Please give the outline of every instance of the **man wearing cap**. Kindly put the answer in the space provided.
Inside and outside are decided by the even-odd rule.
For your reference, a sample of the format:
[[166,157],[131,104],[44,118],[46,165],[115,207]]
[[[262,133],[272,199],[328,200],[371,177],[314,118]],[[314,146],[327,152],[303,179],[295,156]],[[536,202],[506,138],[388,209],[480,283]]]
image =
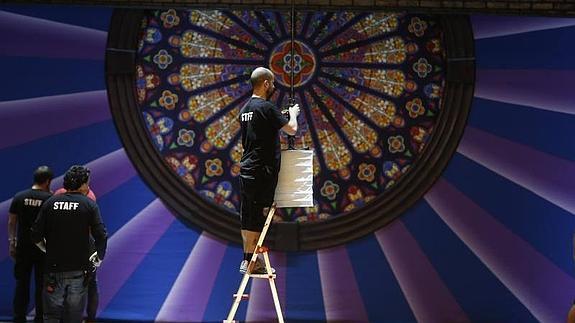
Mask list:
[[13,300],[14,322],[26,322],[26,316],[29,303],[31,275],[34,269],[35,291],[35,322],[41,322],[43,317],[42,296],[42,281],[44,261],[44,254],[35,246],[30,237],[30,230],[44,201],[52,195],[50,191],[50,184],[53,177],[53,173],[48,166],[40,166],[34,171],[32,187],[16,194],[12,200],[9,211],[8,229],[9,249],[9,254],[15,260],[14,275],[16,282],[16,286]]
[[64,177],[64,186],[66,193],[53,196],[44,202],[37,219],[32,228],[32,240],[38,247],[46,252],[46,262],[44,280],[44,322],[81,322],[86,301],[87,286],[89,277],[88,273],[91,267],[90,255],[90,234],[92,235],[97,253],[96,262],[104,258],[107,242],[107,234],[97,204],[86,196],[89,191],[90,170],[83,166],[72,166],[66,173]]

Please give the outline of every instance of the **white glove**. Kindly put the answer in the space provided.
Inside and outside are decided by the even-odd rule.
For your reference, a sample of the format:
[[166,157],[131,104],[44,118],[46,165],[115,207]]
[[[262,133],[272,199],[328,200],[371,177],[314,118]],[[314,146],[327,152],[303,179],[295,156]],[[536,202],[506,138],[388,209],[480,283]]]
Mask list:
[[297,117],[299,114],[300,113],[300,109],[299,104],[296,104],[294,105],[290,107],[289,106],[289,111],[290,115],[295,115]]
[[43,240],[37,243],[36,244],[37,247],[44,253],[46,253],[46,241],[44,238]]
[[95,252],[89,257],[89,261],[93,264],[94,267],[99,267],[101,265],[102,261],[103,260],[99,259],[97,252]]

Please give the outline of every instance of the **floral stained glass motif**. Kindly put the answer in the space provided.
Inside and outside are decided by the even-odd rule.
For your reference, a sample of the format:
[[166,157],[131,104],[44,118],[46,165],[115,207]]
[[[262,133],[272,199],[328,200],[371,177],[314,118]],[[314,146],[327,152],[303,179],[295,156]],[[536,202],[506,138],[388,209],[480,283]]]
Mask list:
[[[296,149],[311,149],[315,150],[314,169],[314,208],[281,209],[276,221],[319,221],[355,210],[392,190],[418,159],[432,135],[441,108],[445,81],[445,53],[441,26],[434,16],[400,13],[314,12],[296,13],[294,46],[292,55],[289,12],[166,9],[151,12],[143,19],[136,63],[136,89],[139,109],[151,140],[169,168],[199,195],[224,209],[239,212],[239,163],[242,151],[238,113],[251,94],[249,75],[256,66],[264,66],[272,70],[276,79],[276,90],[270,100],[280,109],[286,108],[292,90],[292,71],[294,100],[300,104],[299,129],[295,137]],[[282,149],[287,149],[287,138],[281,135]]]

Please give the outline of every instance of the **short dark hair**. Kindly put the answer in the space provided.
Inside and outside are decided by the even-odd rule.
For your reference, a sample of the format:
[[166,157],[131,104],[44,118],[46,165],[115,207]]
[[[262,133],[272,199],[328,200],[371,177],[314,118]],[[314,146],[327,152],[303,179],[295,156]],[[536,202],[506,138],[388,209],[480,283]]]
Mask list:
[[66,190],[78,190],[83,184],[88,182],[90,177],[90,171],[87,167],[79,165],[74,165],[66,172],[64,176],[63,185]]
[[53,176],[53,173],[51,169],[47,166],[40,166],[34,171],[33,176],[35,185],[36,184],[40,184],[44,183],[49,180],[52,180]]

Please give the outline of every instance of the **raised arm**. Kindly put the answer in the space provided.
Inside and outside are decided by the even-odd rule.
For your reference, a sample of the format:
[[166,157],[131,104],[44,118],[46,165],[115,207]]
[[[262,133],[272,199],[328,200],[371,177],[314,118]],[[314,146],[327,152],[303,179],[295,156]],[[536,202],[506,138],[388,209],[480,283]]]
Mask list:
[[295,135],[298,129],[297,117],[299,114],[300,109],[298,104],[295,105],[290,107],[288,111],[290,116],[289,120],[287,124],[281,128],[284,132],[291,136]]

